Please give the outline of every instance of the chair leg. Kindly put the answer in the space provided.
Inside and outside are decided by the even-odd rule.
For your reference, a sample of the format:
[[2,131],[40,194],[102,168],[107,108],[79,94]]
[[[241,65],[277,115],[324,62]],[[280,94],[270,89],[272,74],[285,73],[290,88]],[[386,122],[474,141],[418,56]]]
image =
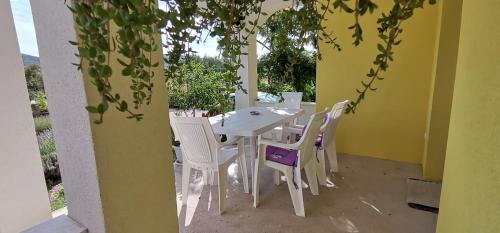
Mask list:
[[188,194],[189,187],[190,175],[191,169],[188,163],[185,162],[183,165],[182,178],[182,204],[185,205],[187,204]]
[[218,176],[219,194],[219,215],[221,215],[224,211],[224,206],[226,197],[226,193],[227,171],[227,167],[223,166],[219,166]]
[[280,176],[281,174],[279,170],[275,169],[274,170],[274,181],[275,185],[279,186],[280,184],[281,179]]
[[[290,167],[290,168],[285,170],[284,172],[287,179],[287,182],[292,201],[294,208],[295,214],[298,216],[305,217],[305,214],[303,198],[301,180],[300,169]],[[293,175],[293,170],[291,169],[295,169],[295,178]],[[294,185],[294,179],[297,186]]]
[[240,164],[240,168],[242,175],[243,184],[245,193],[249,193],[249,188],[248,173],[248,169],[246,159],[246,155],[245,151],[244,140],[242,139],[238,144],[238,151],[240,155],[239,156],[238,160]]
[[317,179],[317,171],[316,162],[313,157],[305,166],[304,169],[307,177],[311,192],[314,195],[319,195],[319,189]]
[[243,182],[244,190],[245,193],[249,193],[248,173],[247,170],[246,158],[244,153],[242,153],[238,159],[240,170],[242,174],[242,178]]
[[264,163],[264,159],[261,155],[265,154],[265,148],[261,147],[259,147],[259,151],[258,156],[255,160],[254,166],[253,181],[253,190],[252,190],[254,198],[254,206],[256,209],[259,203],[259,195],[260,175],[260,171]]
[[320,185],[325,186],[326,186],[326,178],[327,180],[326,174],[325,155],[324,156],[325,152],[324,149],[318,149],[317,154],[317,155],[319,162],[317,167],[317,171],[318,181]]
[[211,186],[213,186],[217,185],[216,182],[215,176],[217,175],[216,172],[217,171],[212,170],[208,172],[209,176],[209,181]]
[[202,171],[203,183],[204,185],[208,185],[210,180],[210,171],[204,170]]
[[338,161],[335,139],[334,140],[331,144],[330,144],[328,148],[325,148],[327,156],[329,161],[330,167],[330,172],[339,172]]

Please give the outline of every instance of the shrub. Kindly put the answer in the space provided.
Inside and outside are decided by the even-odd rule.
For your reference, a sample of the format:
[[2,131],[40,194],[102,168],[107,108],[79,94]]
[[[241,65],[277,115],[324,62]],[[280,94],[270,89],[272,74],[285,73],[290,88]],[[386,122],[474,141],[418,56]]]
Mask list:
[[[315,101],[315,79],[316,75],[315,66],[315,56],[316,55],[304,52],[297,55],[288,54],[292,52],[285,50],[276,50],[262,56],[259,60],[258,64],[259,90],[274,94],[281,92],[296,91],[303,92],[303,101],[310,102]],[[287,76],[284,74],[289,71],[288,60],[293,58],[297,59],[296,63],[291,67],[292,73]]]
[[62,184],[57,184],[59,185],[56,185],[49,190],[49,199],[51,207],[52,212],[53,211],[57,210],[66,206],[65,194],[64,193],[64,188]]
[[35,129],[35,130],[37,133],[37,134],[42,132],[51,128],[51,122],[49,118],[47,117],[38,117],[34,119]]
[[[224,102],[220,99],[226,97],[221,94],[221,90],[224,90],[224,77],[227,73],[216,71],[211,68],[207,68],[197,61],[191,61],[181,66],[178,71],[177,78],[168,80],[167,85],[169,89],[169,100],[170,106],[184,112],[191,113],[198,109],[213,112],[219,112],[221,108],[220,102]],[[231,109],[232,106],[227,106],[226,110]],[[227,93],[227,98],[229,103],[229,93]]]
[[47,186],[49,189],[61,182],[60,174],[56,151],[55,144],[53,137],[49,137],[48,139],[43,140],[39,143],[39,147],[43,168],[45,178]]
[[34,99],[36,103],[37,108],[43,113],[47,113],[48,111],[47,98],[44,92],[40,91],[39,91],[34,94]]
[[44,92],[44,88],[41,70],[40,66],[36,64],[32,64],[34,65],[30,65],[25,68],[25,76],[27,84],[29,96],[30,100],[34,100],[37,92]]

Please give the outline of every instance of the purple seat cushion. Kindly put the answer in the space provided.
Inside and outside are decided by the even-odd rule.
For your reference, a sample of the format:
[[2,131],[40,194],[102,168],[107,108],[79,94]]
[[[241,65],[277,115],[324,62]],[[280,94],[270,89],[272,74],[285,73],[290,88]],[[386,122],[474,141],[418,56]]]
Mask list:
[[319,147],[322,145],[323,135],[324,134],[322,134],[318,135],[318,136],[315,143],[316,146]]
[[291,150],[273,146],[267,146],[266,149],[266,160],[267,160],[271,161],[290,166],[296,167],[298,155],[297,157],[298,151],[296,150]]

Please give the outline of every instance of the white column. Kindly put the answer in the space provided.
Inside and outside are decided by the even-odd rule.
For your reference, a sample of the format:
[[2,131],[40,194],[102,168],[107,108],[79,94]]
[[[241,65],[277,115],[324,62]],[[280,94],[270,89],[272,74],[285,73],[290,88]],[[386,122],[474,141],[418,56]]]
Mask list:
[[255,101],[257,98],[257,62],[256,39],[256,35],[254,34],[249,36],[248,40],[249,44],[243,51],[249,54],[242,56],[242,63],[244,67],[238,70],[238,74],[241,78],[243,88],[246,89],[248,94],[246,94],[239,90],[236,93],[236,102],[235,106],[237,110],[238,109],[253,106]]
[[[118,232],[179,232],[176,209],[175,176],[174,178],[170,129],[168,115],[168,94],[163,78],[163,55],[160,50],[152,54],[152,63],[160,62],[160,66],[152,69],[156,75],[154,82],[152,105],[142,107],[140,111],[146,117],[138,123],[134,120],[126,119],[126,115],[111,107],[106,114],[103,124],[97,125],[93,123],[97,116],[88,114],[85,109],[87,102],[94,104],[102,98],[91,83],[85,63],[81,73],[70,63],[78,62],[74,54],[76,49],[67,42],[77,40],[72,15],[61,0],[31,0],[43,74],[47,94],[62,177],[68,203],[68,217],[59,221],[54,220],[32,228],[30,232],[61,232],[68,220],[75,221],[80,224],[74,227],[75,232],[80,233],[83,225],[91,233]],[[116,61],[117,53],[112,52],[110,64],[114,71],[110,80],[114,91],[122,94],[122,98],[131,99],[129,81],[117,72],[121,67]],[[157,44],[161,43],[159,33],[155,38]],[[116,31],[116,25],[111,25],[111,32]],[[50,231],[43,229],[56,229]]]
[[58,0],[43,1],[31,0],[31,4],[38,44],[41,65],[45,88],[47,94],[51,119],[63,184],[65,188],[65,195],[68,206],[68,216],[86,227],[93,233],[105,233],[105,228],[99,188],[93,144],[88,114],[85,109],[87,103],[82,75],[71,63],[78,63],[74,55],[78,51],[67,41],[76,41],[73,19],[71,13],[63,2]]
[[[258,90],[257,86],[258,82],[257,71],[257,61],[256,36],[257,32],[254,34],[249,36],[248,40],[249,44],[243,51],[248,53],[248,56],[242,56],[242,63],[245,67],[238,70],[238,74],[241,78],[243,88],[247,90],[248,94],[246,94],[241,91],[236,91],[236,99],[235,108],[238,109],[247,107],[254,106],[257,99],[257,94]],[[270,16],[277,11],[291,6],[292,3],[288,1],[271,0],[263,1],[262,11],[267,13],[266,17],[265,15],[260,15],[257,23],[259,26],[265,23]],[[252,15],[249,20],[253,20],[256,19],[257,15]]]
[[0,99],[2,103],[2,110],[0,116],[0,233],[15,233],[51,218],[48,197],[41,162],[28,95],[23,66],[9,0],[0,1],[0,26],[1,30],[0,37]]

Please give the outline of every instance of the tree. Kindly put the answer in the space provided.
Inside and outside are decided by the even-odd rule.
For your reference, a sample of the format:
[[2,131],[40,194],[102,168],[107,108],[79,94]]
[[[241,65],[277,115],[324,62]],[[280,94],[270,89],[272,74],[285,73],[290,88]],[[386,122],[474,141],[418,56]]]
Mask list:
[[190,58],[192,59],[192,60],[202,64],[203,65],[205,69],[213,69],[216,71],[223,71],[227,70],[224,68],[224,63],[222,60],[215,57],[203,56],[205,57],[194,56]]
[[302,31],[301,25],[296,23],[300,16],[300,12],[293,9],[288,9],[274,13],[260,29],[259,34],[264,40],[259,42],[269,51],[259,59],[258,68],[258,73],[261,90],[275,94],[285,91],[299,91],[304,93],[303,98],[304,101],[315,101],[315,91],[316,65],[317,53],[306,50],[304,46],[307,45],[314,48],[316,34],[316,30]]
[[33,64],[26,67],[25,68],[25,76],[27,84],[29,96],[30,100],[35,100],[36,96],[41,94],[40,93],[40,92],[45,93],[44,88],[41,70],[40,66],[36,64]]
[[170,79],[166,82],[169,89],[169,102],[172,107],[176,108],[186,115],[190,114],[195,117],[195,110],[203,110],[216,113],[219,112],[220,106],[220,93],[221,89],[224,89],[224,85],[222,76],[226,73],[217,71],[212,67],[205,67],[199,60],[192,60],[179,67],[176,79]]

